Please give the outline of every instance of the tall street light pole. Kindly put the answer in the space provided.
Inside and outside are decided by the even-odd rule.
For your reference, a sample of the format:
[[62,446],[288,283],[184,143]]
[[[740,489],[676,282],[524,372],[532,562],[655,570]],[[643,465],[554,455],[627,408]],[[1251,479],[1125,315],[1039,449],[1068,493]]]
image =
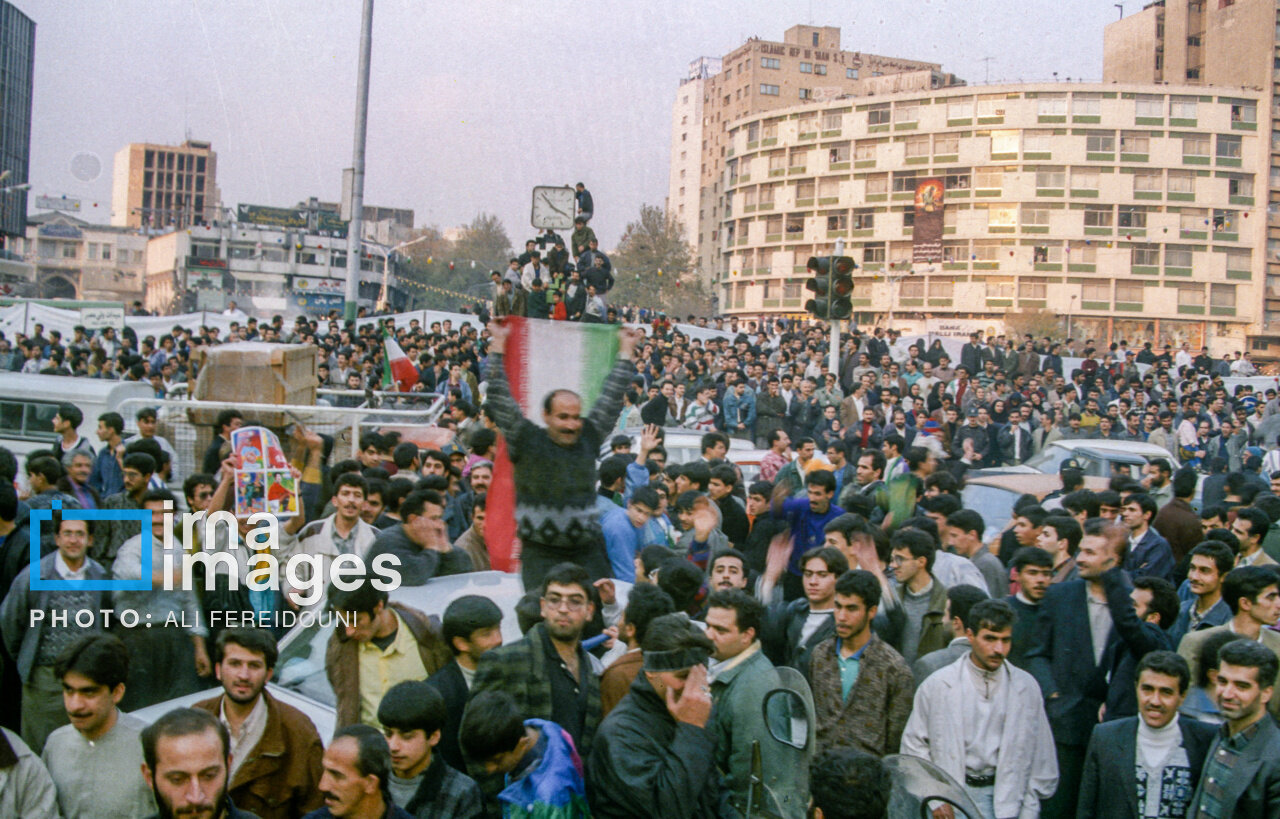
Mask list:
[[350,206],[351,210],[348,231],[347,278],[345,285],[345,308],[344,313],[346,321],[354,321],[357,313],[358,288],[363,256],[362,215],[363,203],[371,46],[371,34],[374,0],[364,0],[359,57]]

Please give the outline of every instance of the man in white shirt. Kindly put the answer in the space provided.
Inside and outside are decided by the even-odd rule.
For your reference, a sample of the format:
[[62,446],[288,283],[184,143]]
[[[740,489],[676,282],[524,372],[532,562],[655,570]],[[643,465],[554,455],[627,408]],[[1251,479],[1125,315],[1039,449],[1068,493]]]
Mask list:
[[988,599],[972,607],[969,618],[974,627],[965,631],[973,648],[965,656],[927,677],[917,690],[912,711],[902,738],[901,753],[928,759],[961,783],[987,819],[1039,815],[1041,801],[1053,794],[1059,781],[1056,754],[1039,686],[1030,674],[1005,662],[1010,648],[1016,615],[1007,602]]
[[82,637],[62,652],[55,664],[55,675],[61,680],[64,706],[70,722],[51,733],[41,756],[57,789],[59,808],[63,819],[91,819],[108,816],[145,816],[154,811],[154,799],[139,774],[143,759],[139,736],[147,723],[119,710],[118,704],[124,695],[129,662],[128,650],[120,640],[112,635],[98,634]]

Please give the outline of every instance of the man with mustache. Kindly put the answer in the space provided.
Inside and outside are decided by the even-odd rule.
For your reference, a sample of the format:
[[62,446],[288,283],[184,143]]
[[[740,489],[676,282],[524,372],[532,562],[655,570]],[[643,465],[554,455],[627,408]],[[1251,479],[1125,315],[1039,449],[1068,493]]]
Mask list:
[[323,758],[323,775],[319,785],[325,806],[306,815],[303,819],[328,819],[341,817],[345,819],[414,819],[409,813],[394,804],[389,788],[392,760],[388,744],[378,729],[364,724],[353,724],[337,731]]
[[[969,653],[925,679],[916,692],[914,707],[902,737],[901,753],[930,760],[963,785],[986,818],[1039,815],[1041,801],[1055,792],[1059,778],[1053,739],[1039,686],[1030,674],[1005,662],[1011,647],[1012,630],[1017,615],[1006,601],[988,600],[974,605],[970,612],[971,627],[966,633],[972,647]],[[935,819],[953,819],[950,807],[943,807],[934,812]]]
[[215,716],[226,726],[231,739],[228,791],[238,804],[265,819],[288,819],[321,806],[318,784],[321,774],[322,742],[311,720],[303,712],[270,696],[265,687],[272,677],[278,654],[275,641],[267,630],[255,628],[232,628],[220,632],[214,646],[214,671],[224,693],[193,705]]
[[230,757],[230,742],[227,730],[215,717],[206,711],[190,708],[178,708],[169,712],[142,731],[141,740],[144,761],[141,767],[144,782],[152,789],[157,809],[152,819],[258,819],[255,814],[237,809],[232,803],[227,792]]
[[55,663],[55,673],[63,688],[63,703],[71,723],[55,730],[46,742],[42,758],[58,791],[59,810],[64,819],[92,819],[103,816],[143,816],[155,810],[152,795],[137,774],[142,758],[138,737],[146,723],[119,710],[118,705],[125,692],[129,658],[125,645],[115,636],[98,634],[82,637],[62,651]]

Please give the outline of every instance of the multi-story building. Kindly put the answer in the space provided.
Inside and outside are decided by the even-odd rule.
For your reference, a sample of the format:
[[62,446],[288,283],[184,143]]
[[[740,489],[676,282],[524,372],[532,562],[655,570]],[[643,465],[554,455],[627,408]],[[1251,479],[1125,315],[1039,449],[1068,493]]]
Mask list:
[[806,100],[823,100],[904,90],[923,90],[958,84],[956,77],[942,72],[938,64],[841,50],[841,28],[797,25],[787,30],[781,43],[752,38],[719,60],[704,57],[693,62],[676,95],[672,113],[671,173],[668,213],[683,225],[705,284],[709,283],[717,262],[720,217],[724,204],[723,176],[730,122],[761,112],[791,107]]
[[112,209],[111,224],[124,227],[156,229],[176,228],[184,229],[193,225],[209,224],[219,220],[220,196],[216,181],[217,157],[209,142],[187,139],[179,147],[146,143],[132,143],[117,151],[114,161]]
[[[162,313],[225,309],[232,301],[248,312],[305,312],[319,315],[343,306],[348,263],[345,224],[333,213],[333,222],[312,219],[330,211],[313,211],[240,206],[242,218],[247,207],[254,222],[241,218],[238,222],[201,225],[151,238],[147,249],[145,308]],[[357,297],[362,306],[373,307],[380,299],[385,282],[389,304],[392,310],[404,308],[410,299],[397,277],[399,256],[393,255],[384,271],[384,258],[371,250],[362,261]]]
[[10,246],[35,272],[28,287],[20,288],[21,294],[42,298],[96,301],[118,301],[129,303],[142,297],[147,239],[136,231],[126,228],[93,224],[63,213],[50,212],[35,215],[28,220],[25,237],[14,237]]
[[[1048,309],[1070,318],[1075,336],[1104,340],[1209,342],[1211,349],[1238,349],[1260,328],[1265,267],[1266,212],[1260,192],[1266,186],[1268,141],[1257,134],[1257,116],[1268,98],[1253,90],[1142,85],[1046,83],[899,93],[866,99],[840,99],[740,118],[729,125],[720,241],[721,306],[730,315],[804,314],[806,260],[833,253],[838,238],[859,264],[853,298],[856,321],[871,323],[892,313],[907,332],[940,331],[939,325],[1000,328],[1009,310]],[[940,255],[933,263],[913,263],[916,190],[928,178],[945,185]]]
[[1259,166],[1256,221],[1265,222],[1267,228],[1254,247],[1258,255],[1265,253],[1266,264],[1256,283],[1256,302],[1260,323],[1250,345],[1261,355],[1270,358],[1280,357],[1280,50],[1280,11],[1275,3],[1261,0],[1162,0],[1105,27],[1103,81],[1124,83],[1151,82],[1199,86],[1204,94],[1230,94],[1234,88],[1258,96],[1263,135],[1271,132],[1269,149],[1264,138]]
[[7,0],[0,0],[0,192],[0,215],[0,249],[5,247],[6,237],[24,235],[27,209],[27,188],[23,187],[29,180],[29,165],[35,34],[36,24]]

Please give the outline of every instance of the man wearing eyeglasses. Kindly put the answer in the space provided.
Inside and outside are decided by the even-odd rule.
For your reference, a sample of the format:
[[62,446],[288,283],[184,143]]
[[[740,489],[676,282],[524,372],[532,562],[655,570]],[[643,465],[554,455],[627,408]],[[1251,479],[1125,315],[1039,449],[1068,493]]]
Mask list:
[[603,669],[580,645],[583,628],[594,616],[592,585],[588,571],[575,563],[562,563],[553,567],[544,577],[540,593],[541,622],[530,628],[521,640],[489,651],[480,657],[471,691],[471,698],[487,690],[504,692],[514,697],[518,711],[527,719],[542,719],[554,722],[570,734],[581,756],[586,758],[602,717],[602,710],[599,676]]

